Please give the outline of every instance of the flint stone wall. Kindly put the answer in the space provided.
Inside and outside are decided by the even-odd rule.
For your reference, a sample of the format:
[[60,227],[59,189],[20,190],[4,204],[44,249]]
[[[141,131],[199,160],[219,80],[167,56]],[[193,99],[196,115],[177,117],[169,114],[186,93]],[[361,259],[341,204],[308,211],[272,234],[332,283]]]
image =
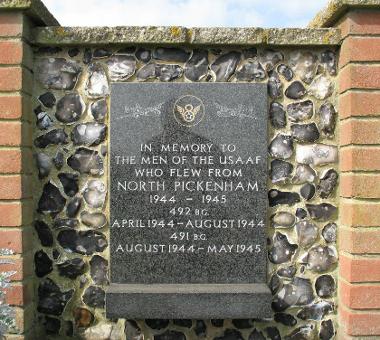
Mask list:
[[[38,39],[46,45],[35,49],[34,72],[34,110],[35,116],[34,155],[37,168],[35,191],[36,206],[35,221],[35,272],[38,278],[38,317],[44,333],[54,336],[89,339],[153,339],[157,340],[204,339],[226,340],[233,339],[330,339],[334,337],[336,325],[337,229],[337,201],[336,194],[338,179],[337,161],[336,98],[337,53],[334,47],[267,47],[252,45],[242,48],[220,44],[216,46],[164,45],[146,46],[137,43],[126,47],[93,46],[49,46],[50,40],[43,38],[43,29],[38,29]],[[106,320],[104,316],[104,291],[108,283],[109,258],[108,241],[108,135],[110,82],[268,82],[268,108],[270,124],[268,146],[270,158],[268,192],[270,207],[268,235],[268,282],[273,294],[274,320]]]

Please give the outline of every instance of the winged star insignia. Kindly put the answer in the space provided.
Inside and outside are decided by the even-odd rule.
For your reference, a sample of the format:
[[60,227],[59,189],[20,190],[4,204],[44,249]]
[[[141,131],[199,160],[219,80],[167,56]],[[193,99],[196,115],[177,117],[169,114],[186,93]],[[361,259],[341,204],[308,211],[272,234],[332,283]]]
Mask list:
[[195,120],[196,116],[200,111],[201,109],[201,105],[195,107],[191,104],[188,104],[183,107],[176,105],[176,108],[179,114],[181,115],[185,122],[191,123],[192,122]]

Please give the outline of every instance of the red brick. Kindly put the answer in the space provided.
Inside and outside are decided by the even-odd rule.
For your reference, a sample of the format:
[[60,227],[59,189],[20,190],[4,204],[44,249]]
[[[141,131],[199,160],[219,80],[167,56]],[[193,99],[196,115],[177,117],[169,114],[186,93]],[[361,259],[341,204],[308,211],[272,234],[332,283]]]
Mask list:
[[17,253],[21,253],[23,250],[23,237],[24,235],[22,230],[17,228],[18,229],[11,230],[13,229],[4,229],[0,228],[0,248],[7,249],[11,249],[13,252]]
[[348,198],[352,197],[357,198],[380,198],[380,174],[346,174],[341,174],[340,185],[340,193],[342,197],[346,197]]
[[21,13],[11,12],[3,12],[1,13],[0,14],[0,36],[7,37],[21,37],[23,32],[23,16]]
[[26,281],[28,282],[18,283],[12,283],[10,287],[5,289],[4,291],[6,292],[5,296],[5,300],[8,304],[17,306],[21,306],[29,304],[30,301],[31,303],[32,289],[32,285],[31,281]]
[[353,91],[349,91],[339,97],[339,115],[341,119],[358,116],[358,117],[371,116],[380,116],[380,92],[371,92]]
[[23,217],[22,203],[20,202],[14,202],[10,203],[0,203],[0,226],[5,226],[9,227],[16,226],[21,226],[22,224],[22,215]]
[[0,146],[32,146],[32,129],[31,125],[27,122],[14,121],[10,122],[0,122]]
[[22,126],[21,122],[0,122],[0,145],[3,146],[20,146],[22,143]]
[[355,145],[366,144],[380,144],[380,119],[361,120],[355,119],[349,119],[343,121],[340,126],[340,145],[357,144]]
[[339,80],[339,92],[342,93],[350,89],[380,89],[380,81],[379,83],[380,75],[380,67],[372,65],[363,65],[349,64],[340,71]]
[[19,199],[24,198],[31,197],[31,187],[32,179],[30,176],[13,175],[9,176],[0,176],[0,200],[11,199]]
[[23,97],[22,97],[18,95],[13,95],[15,96],[0,96],[0,119],[21,119],[23,111]]
[[340,325],[345,331],[348,335],[357,336],[375,336],[380,335],[380,313],[376,311],[354,311],[347,308],[340,304],[339,309]]
[[0,227],[14,227],[31,224],[33,220],[33,204],[32,200],[26,200],[22,201],[8,202],[4,201],[0,203]]
[[2,91],[6,92],[13,91],[19,91],[23,89],[22,82],[23,84],[23,71],[21,67],[3,67],[5,68],[0,68],[0,92]]
[[21,149],[9,149],[5,150],[0,150],[0,158],[3,162],[0,162],[0,173],[20,173],[22,169],[22,154]]
[[352,200],[342,199],[340,202],[341,222],[343,225],[357,227],[363,226],[364,227],[375,227],[380,226],[380,202],[367,202]]
[[[1,272],[14,272],[16,273],[9,278],[12,281],[18,281],[23,280],[23,261],[20,259],[10,258],[6,258],[2,256],[1,259],[0,268]],[[5,263],[8,262],[9,260],[9,263]]]
[[22,176],[18,175],[14,175],[16,176],[0,176],[0,198],[1,200],[8,199],[17,199],[22,198],[23,194],[22,193]]
[[14,254],[26,254],[33,249],[33,242],[34,238],[33,233],[33,229],[30,225],[25,227],[19,228],[21,227],[14,227],[8,228],[0,227],[0,248],[3,248],[12,250]]
[[[354,254],[376,254],[380,253],[380,231],[375,229],[369,228],[351,229],[353,228],[341,228],[339,239],[340,250]],[[343,208],[339,208],[343,211]]]
[[339,58],[339,66],[342,67],[351,62],[372,62],[380,60],[380,37],[347,37],[344,41],[341,47],[341,52]]
[[0,41],[0,64],[5,64],[10,65],[21,64],[23,60],[23,45],[21,41]]
[[380,257],[370,256],[351,256],[348,254],[341,254],[339,258],[339,266],[340,276],[344,278],[347,282],[380,282]]
[[346,18],[342,22],[340,26],[342,32],[342,36],[344,37],[350,34],[352,35],[361,34],[365,35],[365,34],[369,35],[374,34],[380,34],[380,11],[352,11],[347,14]]
[[6,257],[5,256],[1,257],[2,262],[8,259],[9,263],[0,263],[0,272],[12,271],[17,272],[12,276],[10,278],[11,281],[21,281],[29,276],[33,274],[33,255],[25,253],[22,258],[14,256]]
[[354,284],[348,283],[343,280],[339,280],[339,291],[340,301],[344,303],[348,307],[352,309],[375,309],[380,308],[380,285],[374,284]]
[[357,170],[372,171],[376,171],[380,169],[380,147],[376,146],[367,146],[363,147],[355,146],[348,146],[340,149],[340,170],[344,172],[345,171],[353,171]]

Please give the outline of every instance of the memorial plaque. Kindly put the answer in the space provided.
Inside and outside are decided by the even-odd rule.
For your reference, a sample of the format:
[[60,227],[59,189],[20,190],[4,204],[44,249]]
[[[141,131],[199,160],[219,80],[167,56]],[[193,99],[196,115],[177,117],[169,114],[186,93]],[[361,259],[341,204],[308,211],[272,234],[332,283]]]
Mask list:
[[265,318],[270,316],[271,295],[267,286],[266,248],[267,198],[267,84],[201,83],[196,84],[178,83],[118,83],[112,85],[111,97],[110,152],[110,230],[111,282],[106,298],[107,317],[142,318]]

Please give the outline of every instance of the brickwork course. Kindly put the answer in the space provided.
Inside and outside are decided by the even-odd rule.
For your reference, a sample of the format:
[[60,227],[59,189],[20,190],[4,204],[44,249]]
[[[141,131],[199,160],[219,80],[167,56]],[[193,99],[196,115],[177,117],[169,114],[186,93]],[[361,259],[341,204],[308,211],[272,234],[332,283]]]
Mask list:
[[6,12],[0,11],[0,132],[0,227],[1,249],[8,254],[3,258],[6,262],[0,265],[2,272],[17,272],[9,278],[13,281],[11,287],[6,290],[5,302],[14,307],[15,316],[15,333],[28,334],[33,324],[32,320],[25,318],[25,310],[33,308],[33,278],[32,262],[30,256],[32,249],[30,228],[33,222],[33,204],[31,192],[32,183],[31,176],[31,167],[25,165],[31,160],[31,135],[32,127],[28,112],[31,108],[29,104],[31,92],[31,80],[32,56],[29,43],[24,38],[24,32],[27,24],[22,12]]
[[[379,180],[380,166],[380,127],[379,107],[373,107],[380,96],[380,57],[378,39],[380,31],[380,9],[353,9],[345,14],[335,25],[341,29],[343,41],[340,54],[339,96],[341,161],[341,229],[339,246],[340,256],[340,266],[339,286],[340,306],[339,312],[341,338],[371,336],[380,337],[379,317],[380,307],[380,281],[376,274],[380,250],[376,241],[380,239],[380,184]],[[370,98],[376,98],[373,102]]]
[[[337,102],[339,138],[332,140],[339,146],[339,194],[335,203],[339,206],[338,235],[338,293],[332,300],[336,306],[337,317],[311,321],[312,329],[302,321],[288,329],[284,322],[277,328],[290,339],[380,339],[380,116],[380,0],[334,0],[316,16],[307,29],[264,29],[258,28],[236,29],[189,29],[181,27],[153,28],[62,28],[39,0],[0,0],[0,246],[1,252],[0,273],[12,273],[10,286],[4,289],[6,302],[11,308],[14,321],[5,339],[43,339],[59,330],[61,338],[73,338],[73,324],[78,330],[77,337],[85,339],[122,338],[138,340],[143,333],[147,338],[162,339],[182,339],[184,333],[188,339],[259,339],[262,334],[269,336],[271,330],[259,323],[226,320],[220,327],[216,322],[207,321],[207,336],[196,335],[200,321],[194,322],[189,330],[170,320],[170,327],[165,321],[141,323],[132,322],[105,324],[104,311],[96,306],[89,307],[82,303],[74,309],[74,301],[61,319],[37,313],[39,280],[36,276],[35,255],[41,248],[34,226],[37,202],[41,191],[34,159],[33,135],[36,136],[36,121],[34,112],[36,99],[35,59],[53,46],[65,51],[77,48],[81,54],[96,47],[113,48],[122,45],[176,46],[189,49],[217,47],[223,49],[237,48],[242,50],[254,47],[273,49],[285,54],[293,50],[309,50],[318,55],[327,49],[337,51],[339,58],[336,90],[332,96]],[[288,323],[292,324],[295,313],[286,311]],[[332,335],[326,325],[332,320],[334,325]],[[115,332],[122,329],[123,336]],[[62,291],[71,288],[66,285]]]
[[5,1],[0,1],[0,248],[2,253],[0,267],[0,272],[13,274],[9,277],[11,284],[5,290],[5,302],[11,306],[14,321],[9,330],[11,334],[6,337],[12,339],[37,338],[34,330],[36,323],[34,310],[36,298],[34,287],[33,252],[32,231],[35,204],[33,200],[32,135],[33,131],[31,107],[33,56],[30,32],[35,25],[48,24],[55,24],[50,16],[45,17],[41,11],[37,13],[30,9],[32,4],[26,4],[25,8],[8,10],[9,4]]

